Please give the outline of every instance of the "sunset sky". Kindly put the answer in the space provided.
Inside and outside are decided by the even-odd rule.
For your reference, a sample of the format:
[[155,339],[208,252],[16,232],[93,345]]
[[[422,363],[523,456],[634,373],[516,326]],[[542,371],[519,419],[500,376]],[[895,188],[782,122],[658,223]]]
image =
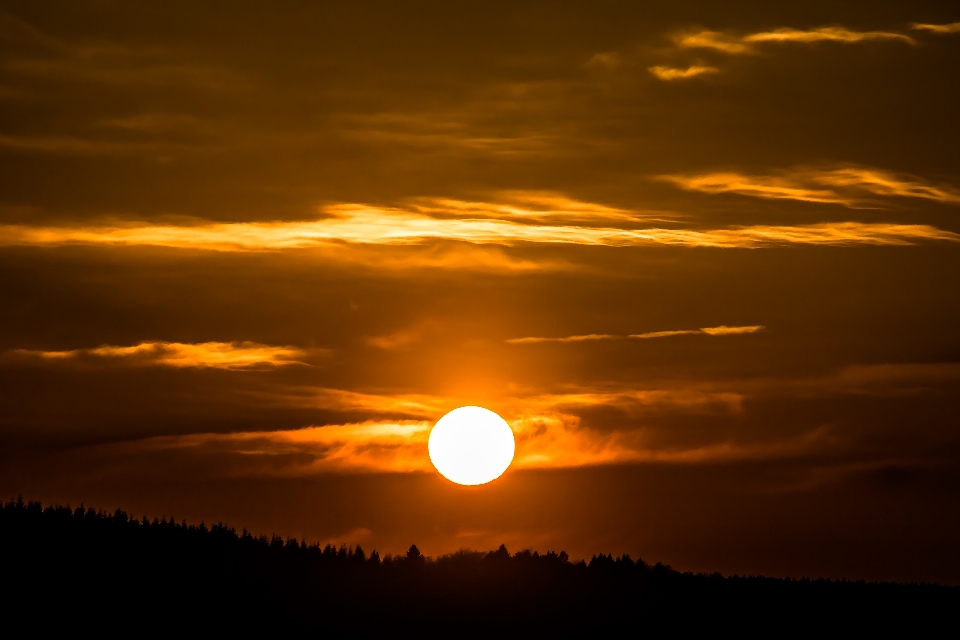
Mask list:
[[[624,552],[686,571],[960,582],[960,6],[953,2],[277,2],[2,2],[0,6],[0,495],[188,519],[396,553],[415,543],[428,555],[464,548],[565,549],[573,558]],[[487,407],[505,418],[516,433],[516,459],[500,480],[472,489],[449,483],[432,468],[425,448],[429,429],[446,412],[465,404]]]

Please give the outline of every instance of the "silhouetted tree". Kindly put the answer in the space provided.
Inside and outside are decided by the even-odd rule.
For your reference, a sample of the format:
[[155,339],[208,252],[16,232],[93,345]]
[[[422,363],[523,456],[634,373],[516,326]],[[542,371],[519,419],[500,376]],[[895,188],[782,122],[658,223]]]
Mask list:
[[544,635],[604,635],[625,629],[648,630],[661,626],[710,621],[713,626],[746,620],[760,630],[767,623],[815,629],[838,620],[856,620],[860,631],[869,620],[884,620],[888,631],[895,620],[950,623],[960,602],[960,588],[929,585],[709,575],[681,573],[660,562],[651,567],[626,555],[595,554],[588,562],[570,562],[567,553],[521,551],[511,556],[505,545],[487,553],[464,550],[428,561],[415,544],[400,558],[343,546],[337,548],[279,536],[254,536],[244,528],[240,534],[220,522],[210,527],[167,519],[130,518],[123,510],[107,513],[84,507],[43,506],[20,498],[0,506],[0,543],[6,624],[12,629],[14,620],[44,621],[45,628],[69,627],[79,620],[109,619],[124,625],[142,625],[161,619],[172,628],[278,635],[279,629],[345,635],[417,629],[434,633],[455,628],[502,633],[504,629]]

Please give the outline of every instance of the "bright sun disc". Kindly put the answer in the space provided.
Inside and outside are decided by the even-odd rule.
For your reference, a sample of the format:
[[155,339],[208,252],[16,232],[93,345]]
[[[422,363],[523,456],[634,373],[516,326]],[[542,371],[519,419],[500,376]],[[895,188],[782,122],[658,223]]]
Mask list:
[[464,485],[477,485],[489,482],[501,476],[512,462],[515,451],[515,442],[512,429],[498,414],[480,407],[466,406],[451,411],[440,419],[432,429],[428,442],[428,451],[431,461],[439,473],[453,482]]

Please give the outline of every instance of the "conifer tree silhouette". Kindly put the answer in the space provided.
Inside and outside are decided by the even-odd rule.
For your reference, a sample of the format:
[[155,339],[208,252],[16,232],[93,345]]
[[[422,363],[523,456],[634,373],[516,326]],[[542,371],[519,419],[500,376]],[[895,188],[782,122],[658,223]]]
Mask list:
[[[50,628],[104,615],[121,625],[142,625],[159,619],[186,629],[244,633],[255,629],[277,636],[278,628],[345,635],[406,630],[449,630],[451,624],[502,633],[503,628],[542,635],[605,634],[643,622],[644,629],[713,620],[749,619],[761,627],[766,622],[814,627],[838,620],[856,620],[861,630],[867,620],[910,621],[916,633],[921,623],[951,622],[960,602],[960,588],[931,585],[783,579],[681,573],[660,562],[651,567],[626,555],[596,554],[587,562],[571,562],[567,552],[522,550],[512,555],[504,544],[491,552],[462,551],[428,560],[414,543],[399,559],[344,545],[338,547],[235,530],[221,523],[192,525],[169,518],[131,518],[122,509],[109,513],[85,507],[49,506],[19,498],[0,506],[0,546],[6,619],[42,620]],[[431,615],[423,616],[428,602]]]

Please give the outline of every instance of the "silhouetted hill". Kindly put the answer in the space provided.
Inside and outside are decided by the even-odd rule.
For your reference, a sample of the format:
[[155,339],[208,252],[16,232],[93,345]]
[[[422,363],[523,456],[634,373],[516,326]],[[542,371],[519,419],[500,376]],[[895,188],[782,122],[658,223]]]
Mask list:
[[311,544],[291,539],[257,537],[220,525],[209,527],[159,520],[132,520],[122,510],[112,513],[19,501],[6,503],[0,511],[5,617],[8,625],[24,623],[37,629],[84,628],[141,631],[333,631],[338,635],[411,630],[448,635],[470,635],[488,630],[503,635],[521,631],[558,633],[564,635],[617,631],[637,635],[655,628],[733,630],[759,633],[903,626],[918,627],[951,622],[960,600],[960,589],[935,585],[780,579],[680,573],[665,565],[599,555],[586,562],[571,563],[565,553],[509,552],[503,546],[492,552],[464,552],[425,559],[413,545],[405,556],[381,558],[376,552]]

